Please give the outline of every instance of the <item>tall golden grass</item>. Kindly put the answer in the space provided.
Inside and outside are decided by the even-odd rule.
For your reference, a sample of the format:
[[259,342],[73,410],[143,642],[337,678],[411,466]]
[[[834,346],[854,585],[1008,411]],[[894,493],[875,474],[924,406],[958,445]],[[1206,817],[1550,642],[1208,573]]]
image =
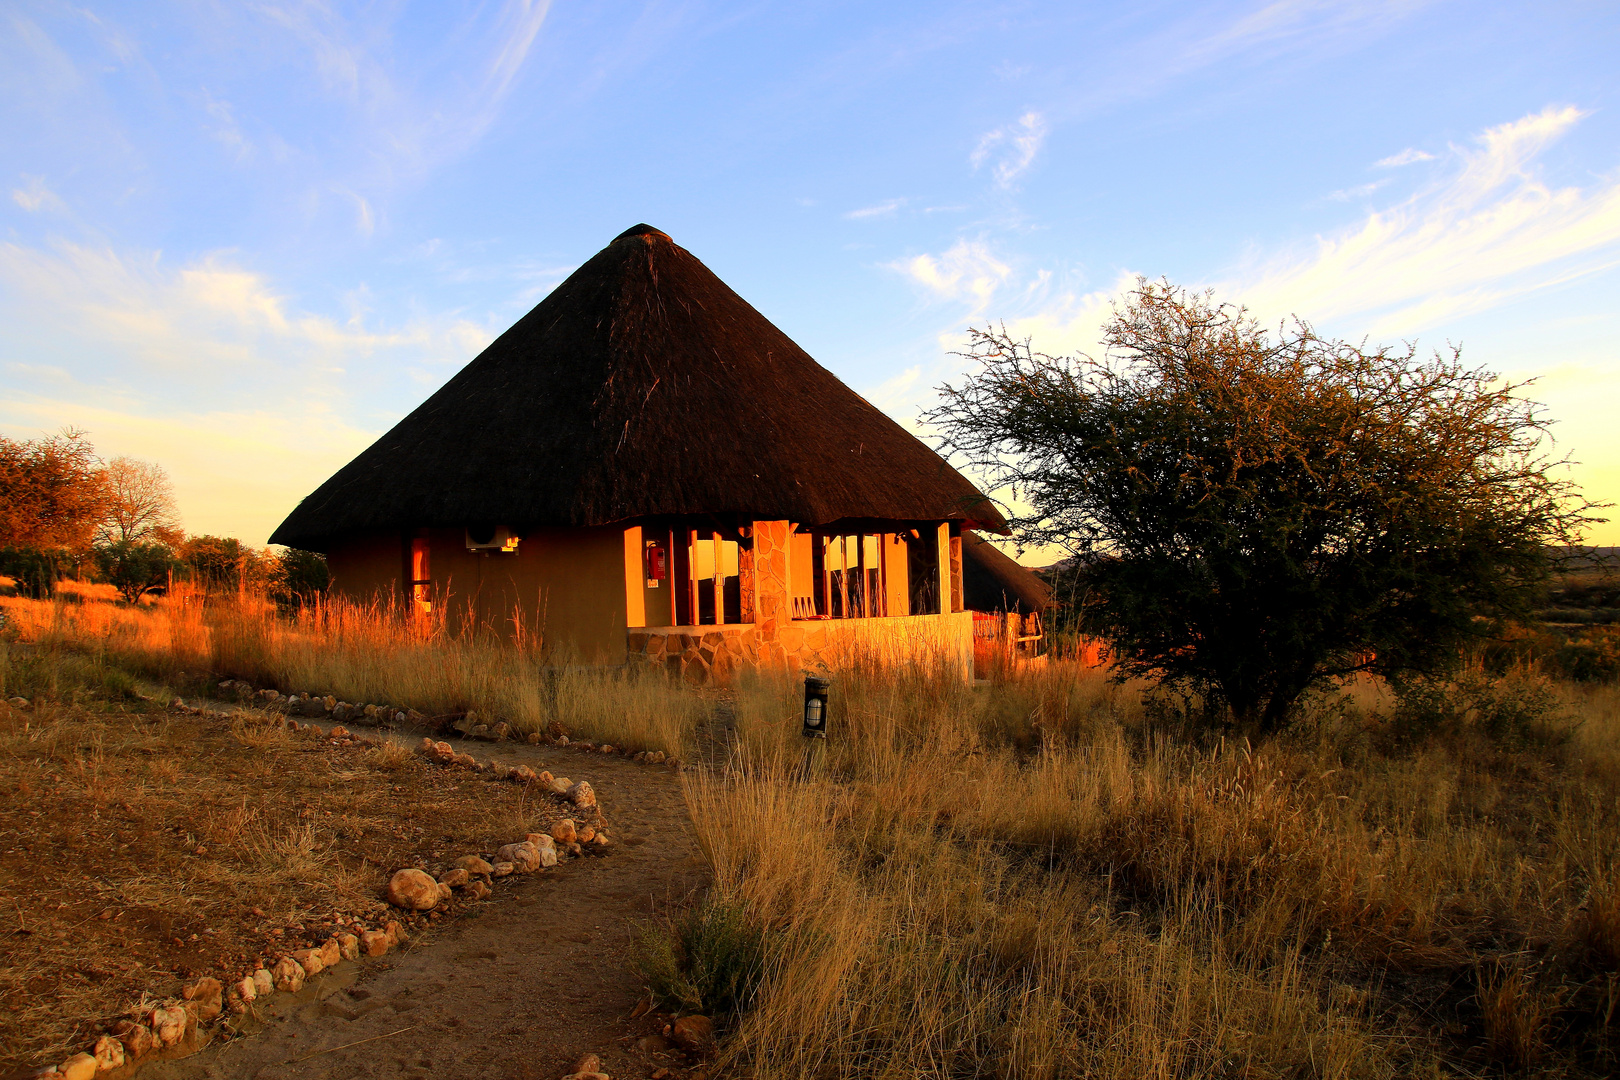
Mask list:
[[1529,1072],[1599,1076],[1615,1071],[1620,980],[1620,689],[1547,684],[1528,671],[1485,687],[1480,672],[1428,699],[1442,713],[1450,698],[1530,703],[1511,732],[1460,706],[1427,727],[1373,682],[1315,700],[1290,730],[1260,746],[1204,731],[1178,703],[1073,663],[997,671],[990,685],[968,686],[944,652],[897,664],[852,650],[835,672],[830,738],[808,756],[799,733],[800,687],[787,674],[751,674],[728,695],[694,692],[650,672],[586,670],[517,640],[336,602],[287,619],[249,603],[141,608],[0,600],[25,640],[102,655],[156,678],[200,670],[444,713],[476,707],[533,730],[557,720],[586,737],[708,759],[711,768],[685,775],[693,822],[716,875],[710,898],[661,939],[653,980],[687,1008],[729,1009],[723,1064],[768,1077],[1341,1077]]
[[542,650],[535,636],[520,626],[506,635],[476,625],[449,627],[443,618],[333,599],[286,616],[258,597],[234,596],[190,597],[138,606],[0,597],[0,612],[20,639],[41,647],[67,649],[108,658],[146,677],[175,684],[208,676],[241,678],[289,692],[330,694],[349,701],[395,705],[437,716],[473,710],[505,719],[521,732],[543,730],[555,721],[580,734],[634,749],[660,749],[677,758],[690,756],[708,710],[703,696],[670,685],[659,672],[621,669],[600,670],[572,663],[568,653]]
[[737,1016],[727,1056],[760,1077],[1389,1076],[1506,1067],[1601,1075],[1613,1068],[1620,937],[1620,692],[1563,687],[1565,713],[1581,721],[1572,738],[1507,749],[1469,731],[1399,745],[1387,738],[1393,704],[1377,686],[1357,686],[1264,747],[1195,735],[1167,709],[1095,671],[1060,666],[975,691],[918,666],[901,672],[854,668],[835,678],[833,727],[818,774],[805,778],[792,683],[760,678],[740,689],[731,768],[689,781],[690,809],[717,876],[710,908],[732,911],[763,961],[749,1006]]

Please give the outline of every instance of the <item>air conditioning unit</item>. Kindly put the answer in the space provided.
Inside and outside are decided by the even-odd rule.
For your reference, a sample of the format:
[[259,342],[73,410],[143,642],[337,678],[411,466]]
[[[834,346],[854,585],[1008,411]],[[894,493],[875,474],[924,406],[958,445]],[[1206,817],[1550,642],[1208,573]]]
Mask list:
[[516,550],[521,538],[506,526],[475,526],[466,529],[466,546],[471,551],[488,551],[511,552]]

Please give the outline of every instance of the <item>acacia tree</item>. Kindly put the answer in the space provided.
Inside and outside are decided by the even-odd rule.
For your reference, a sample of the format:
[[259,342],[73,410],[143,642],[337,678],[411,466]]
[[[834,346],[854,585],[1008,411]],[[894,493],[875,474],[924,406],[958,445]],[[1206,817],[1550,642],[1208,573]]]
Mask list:
[[172,546],[181,540],[179,518],[171,481],[161,465],[128,457],[117,457],[107,464],[104,471],[107,493],[107,507],[97,531],[97,545],[161,543]]
[[0,435],[0,546],[18,549],[82,553],[87,550],[108,503],[108,491],[100,462],[84,432],[66,428],[61,434],[33,440],[13,440]]
[[1394,679],[1444,671],[1492,616],[1521,611],[1549,570],[1549,549],[1576,543],[1593,510],[1542,449],[1548,426],[1542,408],[1487,371],[1465,367],[1457,350],[1420,359],[1415,347],[1367,349],[1320,338],[1302,321],[1268,333],[1242,309],[1162,283],[1139,282],[1105,329],[1105,358],[1045,356],[1002,332],[972,331],[967,353],[979,366],[926,417],[943,432],[943,448],[965,458],[1029,509],[1010,517],[1022,542],[1065,545],[1087,565],[1090,589],[1085,623],[1111,640],[1123,673],[1195,688],[1245,726],[1274,731],[1307,688],[1369,671]]
[[97,567],[103,579],[115,587],[126,602],[136,604],[143,595],[165,588],[177,563],[170,546],[165,542],[117,540],[112,542],[98,545],[95,550]]

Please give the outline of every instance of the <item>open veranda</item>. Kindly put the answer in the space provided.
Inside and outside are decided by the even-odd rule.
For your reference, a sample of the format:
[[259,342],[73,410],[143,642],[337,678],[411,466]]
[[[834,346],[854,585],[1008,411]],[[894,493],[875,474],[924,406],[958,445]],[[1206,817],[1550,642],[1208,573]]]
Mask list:
[[[1397,702],[1383,686],[1361,682],[1314,698],[1284,733],[1257,746],[1195,723],[1187,702],[1058,659],[970,686],[924,657],[900,666],[851,657],[834,673],[829,737],[814,769],[806,772],[797,680],[784,673],[745,677],[731,690],[686,689],[655,671],[574,669],[519,631],[516,643],[335,604],[288,616],[252,599],[141,606],[5,598],[4,694],[35,697],[31,713],[8,712],[1,784],[13,809],[38,762],[16,748],[41,711],[118,698],[138,683],[165,691],[208,676],[411,707],[434,716],[477,708],[531,731],[559,722],[580,736],[699,762],[681,780],[715,880],[706,898],[644,933],[642,971],[666,1003],[722,1016],[722,1072],[761,1077],[1360,1076],[1614,1073],[1620,976],[1620,695],[1614,686],[1549,683],[1531,669],[1493,676],[1474,669],[1425,700]],[[27,896],[29,880],[0,881],[5,896]],[[59,771],[59,784],[95,783],[85,772]]]

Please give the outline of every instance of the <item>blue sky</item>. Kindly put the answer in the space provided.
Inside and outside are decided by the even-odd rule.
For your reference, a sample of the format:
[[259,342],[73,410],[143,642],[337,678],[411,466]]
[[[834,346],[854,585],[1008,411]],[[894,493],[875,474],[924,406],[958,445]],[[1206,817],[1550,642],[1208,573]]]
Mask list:
[[[1047,352],[1093,349],[1109,300],[1138,273],[1217,291],[1271,320],[1294,312],[1335,336],[1462,346],[1468,359],[1536,385],[1591,497],[1620,500],[1620,9],[1611,3],[1356,2],[1094,3],[213,3],[0,3],[0,431],[24,438],[70,425],[88,429],[101,453],[159,460],[173,475],[187,528],[261,542],[296,501],[403,415],[617,233],[642,220],[666,230],[828,367],[901,421],[913,422],[940,381],[958,376],[964,327],[1000,320]],[[1591,538],[1620,543],[1620,526],[1604,525]]]

